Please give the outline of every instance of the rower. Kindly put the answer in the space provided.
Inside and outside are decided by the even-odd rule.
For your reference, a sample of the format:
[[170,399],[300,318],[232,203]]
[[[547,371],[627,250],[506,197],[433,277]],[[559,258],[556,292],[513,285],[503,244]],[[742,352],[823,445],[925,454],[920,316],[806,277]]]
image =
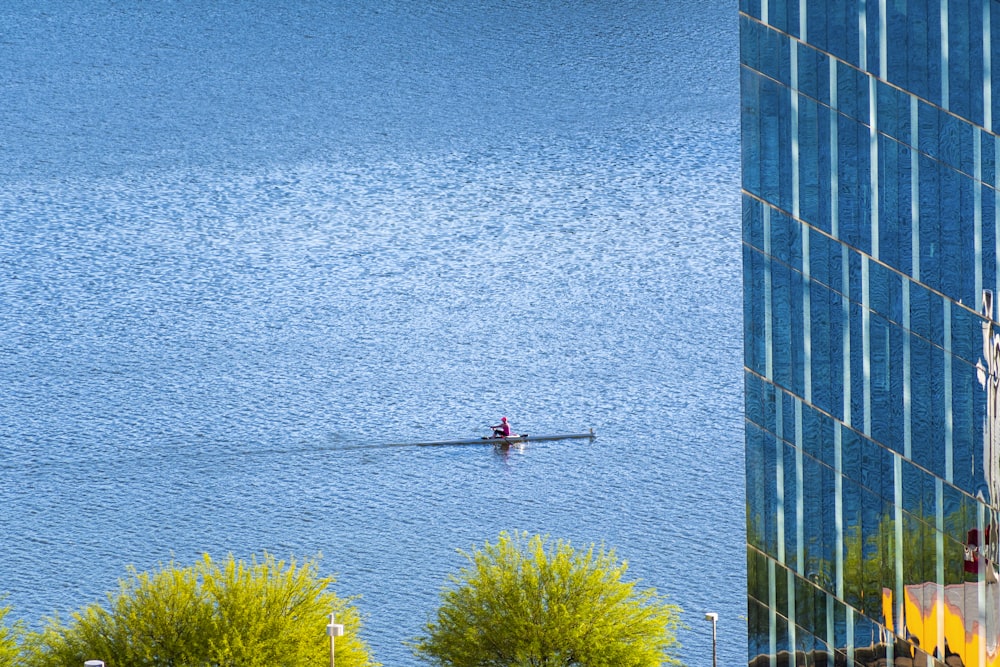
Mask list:
[[505,416],[501,418],[501,423],[490,428],[493,430],[493,438],[508,438],[511,434],[511,428],[506,417]]

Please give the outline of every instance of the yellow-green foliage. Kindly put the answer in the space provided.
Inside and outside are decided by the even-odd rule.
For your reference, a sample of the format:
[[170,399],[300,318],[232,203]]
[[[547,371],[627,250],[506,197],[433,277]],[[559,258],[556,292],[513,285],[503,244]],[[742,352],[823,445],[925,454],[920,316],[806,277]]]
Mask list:
[[18,637],[22,626],[18,623],[9,628],[4,619],[11,610],[11,606],[2,606],[0,609],[0,665],[15,665],[19,654],[18,641]]
[[335,613],[337,622],[345,625],[345,635],[336,639],[337,667],[376,667],[359,635],[361,620],[350,600],[340,599],[329,588],[334,579],[319,576],[316,560],[287,564],[265,553],[263,560],[237,561],[231,556],[220,566],[207,556],[189,568],[171,564],[153,573],[130,572],[116,593],[109,594],[106,606],[92,604],[74,614],[66,625],[57,618],[49,619],[44,629],[27,637],[25,663],[26,667],[79,667],[87,659],[101,659],[110,667],[166,666],[171,667],[308,667],[329,664],[328,614]]
[[426,625],[426,634],[412,644],[415,653],[426,662],[449,667],[503,666],[508,667],[650,667],[678,663],[674,656],[680,608],[665,601],[654,589],[637,589],[635,581],[624,581],[628,564],[618,561],[614,552],[601,549],[574,550],[568,542],[535,535],[502,533],[495,544],[486,543],[482,549],[466,555],[470,564],[450,579],[451,585],[442,592],[437,617]]

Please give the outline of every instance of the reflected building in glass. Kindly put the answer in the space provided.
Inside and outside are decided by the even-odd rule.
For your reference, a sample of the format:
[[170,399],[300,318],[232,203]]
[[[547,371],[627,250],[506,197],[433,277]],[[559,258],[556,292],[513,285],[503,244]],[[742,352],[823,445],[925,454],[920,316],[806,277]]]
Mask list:
[[994,295],[1000,293],[1000,136],[1000,0],[740,0],[741,46],[749,664],[755,665],[933,665],[1000,666],[1000,549],[1000,327]]

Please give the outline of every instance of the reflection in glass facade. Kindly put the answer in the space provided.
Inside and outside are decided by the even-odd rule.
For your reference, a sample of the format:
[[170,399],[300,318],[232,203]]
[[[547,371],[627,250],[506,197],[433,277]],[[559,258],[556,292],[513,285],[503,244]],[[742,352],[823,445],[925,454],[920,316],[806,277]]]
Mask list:
[[749,663],[756,665],[1000,665],[1000,557],[1000,327],[994,295],[1000,293],[1000,0],[741,0],[741,22]]

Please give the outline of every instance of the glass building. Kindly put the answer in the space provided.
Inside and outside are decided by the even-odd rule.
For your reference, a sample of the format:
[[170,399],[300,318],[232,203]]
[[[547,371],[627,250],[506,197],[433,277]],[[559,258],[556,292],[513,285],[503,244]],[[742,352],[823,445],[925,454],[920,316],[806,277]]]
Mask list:
[[1000,525],[1000,318],[995,297],[1000,291],[1000,0],[740,0],[741,60],[749,664],[756,665],[1000,665]]

